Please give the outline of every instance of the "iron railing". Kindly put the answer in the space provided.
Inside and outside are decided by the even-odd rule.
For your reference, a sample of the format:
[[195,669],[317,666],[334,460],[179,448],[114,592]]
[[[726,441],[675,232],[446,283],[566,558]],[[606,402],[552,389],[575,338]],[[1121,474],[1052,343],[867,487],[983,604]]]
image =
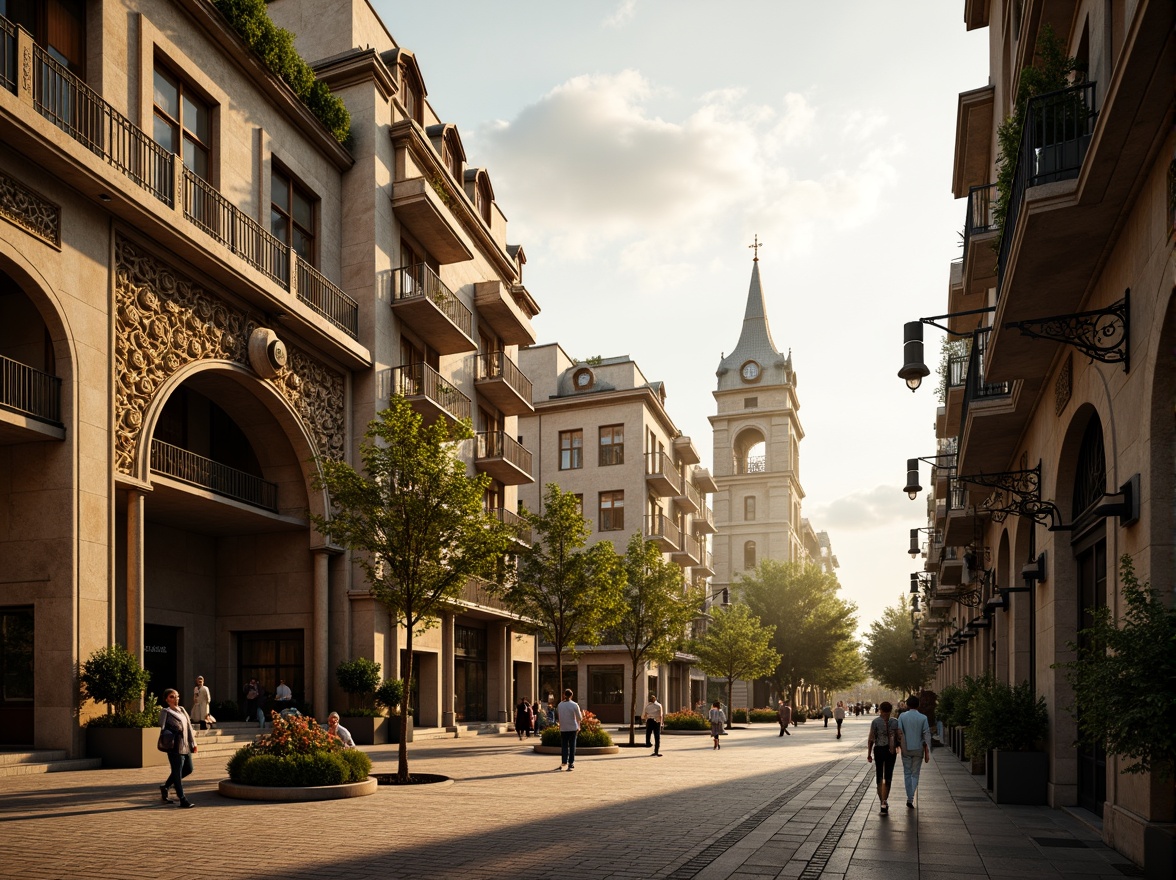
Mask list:
[[1011,383],[1005,382],[995,383],[985,382],[983,375],[985,353],[991,328],[981,328],[974,332],[964,385],[964,393],[961,408],[960,431],[964,430],[970,405],[973,401],[1005,396],[1011,392]]
[[765,473],[766,469],[766,455],[764,456],[754,456],[748,457],[744,460],[737,462],[737,472],[740,474]]
[[289,288],[289,248],[256,221],[227,200],[213,187],[186,166],[183,170],[183,206],[184,216],[247,263],[284,288]]
[[173,155],[163,148],[38,45],[33,48],[33,97],[35,110],[60,129],[170,207],[174,206]]
[[476,381],[501,379],[515,391],[518,395],[529,403],[532,399],[532,382],[506,353],[501,351],[477,354],[476,359]]
[[0,356],[0,406],[38,420],[61,426],[61,379],[6,357]]
[[427,264],[419,263],[414,265],[402,267],[396,270],[397,285],[393,295],[397,301],[405,301],[416,298],[428,298],[455,325],[467,336],[472,337],[472,313]]
[[663,538],[676,547],[681,546],[681,534],[676,524],[667,516],[663,514],[645,515],[644,522],[644,533],[646,538]]
[[700,509],[702,504],[701,494],[697,488],[683,478],[681,497],[687,498],[692,503],[694,507]]
[[659,451],[646,453],[646,476],[662,476],[676,486],[681,484],[681,475],[670,457],[669,453]]
[[407,398],[424,397],[458,421],[469,419],[471,414],[471,404],[470,399],[456,389],[429,365],[422,362],[398,366],[393,372],[394,393]]
[[498,507],[500,508],[487,508],[487,514],[512,529],[520,542],[528,545],[532,544],[532,531],[527,520],[509,509]]
[[1097,112],[1094,108],[1095,83],[1089,82],[1032,98],[1028,104],[1007,210],[1002,229],[998,259],[998,296],[1026,188],[1050,182],[1072,179],[1078,176],[1088,148]]
[[271,511],[277,512],[277,484],[217,462],[176,446],[154,439],[151,448],[151,469],[156,472],[207,490],[225,497]]
[[0,87],[15,94],[17,90],[16,66],[17,44],[17,26],[5,17],[0,16]]
[[297,272],[297,298],[355,340],[358,338],[358,303],[329,281],[316,269],[295,253]]
[[972,236],[984,234],[995,230],[995,207],[997,194],[996,183],[970,187],[969,191],[964,228],[963,249],[963,258],[965,266]]
[[709,524],[713,525],[714,521],[713,512],[711,508],[704,502],[700,507],[699,512],[694,516],[695,521],[704,521]]
[[532,454],[515,439],[502,431],[480,432],[476,434],[475,459],[501,458],[509,462],[526,474],[531,475],[532,459]]
[[711,551],[704,549],[700,549],[700,554],[698,557],[698,566],[713,571],[713,559]]

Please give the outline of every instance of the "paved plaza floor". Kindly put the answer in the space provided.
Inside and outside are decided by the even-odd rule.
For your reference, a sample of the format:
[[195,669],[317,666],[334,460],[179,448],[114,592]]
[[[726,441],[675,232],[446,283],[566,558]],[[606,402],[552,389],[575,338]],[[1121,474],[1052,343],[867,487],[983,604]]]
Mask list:
[[[713,751],[709,737],[666,735],[659,759],[643,748],[622,749],[619,755],[579,758],[574,773],[556,772],[558,757],[533,753],[533,740],[518,741],[512,733],[410,744],[410,770],[452,776],[453,784],[382,788],[373,796],[344,801],[286,804],[233,801],[216,794],[216,782],[225,776],[222,759],[200,760],[185,787],[198,809],[182,810],[158,800],[165,769],[83,771],[0,779],[0,877],[6,878],[296,878],[512,878],[516,880],[624,878],[718,879],[725,878],[827,878],[857,880],[971,880],[979,877],[1084,880],[1141,875],[1123,856],[1101,844],[1096,833],[1061,810],[995,806],[955,756],[940,748],[923,771],[916,810],[905,808],[899,765],[888,817],[879,815],[873,767],[865,762],[867,718],[847,720],[841,741],[833,728],[808,722],[783,739],[767,724],[730,732]],[[396,746],[368,748],[377,772],[395,771]]]

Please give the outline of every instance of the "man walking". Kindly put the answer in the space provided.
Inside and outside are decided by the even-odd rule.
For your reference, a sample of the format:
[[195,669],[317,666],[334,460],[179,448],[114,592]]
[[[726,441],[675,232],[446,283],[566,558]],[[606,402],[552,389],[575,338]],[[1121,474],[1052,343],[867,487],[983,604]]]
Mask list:
[[907,710],[898,717],[898,732],[902,750],[903,772],[907,798],[906,806],[910,809],[914,809],[914,798],[917,790],[921,768],[920,761],[927,763],[930,759],[930,729],[927,717],[919,711],[919,700],[917,696],[911,696],[906,701]]
[[788,729],[791,722],[792,709],[788,701],[780,700],[778,703],[778,718],[781,729],[779,736],[791,735]]
[[577,703],[572,700],[573,692],[570,688],[564,690],[564,699],[557,707],[556,712],[560,729],[561,743],[561,763],[559,769],[571,772],[574,768],[576,741],[583,717],[583,713]]
[[662,705],[657,701],[656,694],[650,693],[649,702],[642,713],[646,724],[646,748],[650,747],[652,735],[654,749],[653,756],[660,757],[660,741],[662,725],[664,720],[664,711]]

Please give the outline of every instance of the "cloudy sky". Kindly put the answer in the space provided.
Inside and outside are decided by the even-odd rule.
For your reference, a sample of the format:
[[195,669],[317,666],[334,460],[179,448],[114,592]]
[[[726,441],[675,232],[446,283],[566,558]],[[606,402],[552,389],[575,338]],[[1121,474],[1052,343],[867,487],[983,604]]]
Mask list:
[[[509,239],[527,250],[526,285],[543,310],[535,322],[540,342],[557,341],[574,357],[630,355],[649,379],[665,381],[669,412],[710,464],[715,367],[738,340],[751,269],[753,235],[761,239],[760,266],[772,334],[778,347],[793,350],[805,437],[800,449],[805,516],[831,536],[845,595],[859,605],[862,630],[909,585],[908,529],[923,524],[922,506],[902,494],[906,458],[934,453],[934,382],[912,395],[898,378],[903,322],[945,311],[949,263],[957,257],[965,205],[950,194],[957,94],[987,83],[987,31],[965,32],[962,0],[598,0],[497,0],[431,0],[427,4],[370,0],[399,44],[416,52],[431,104],[440,117],[459,126],[470,164],[488,168],[499,204],[509,220]],[[937,358],[938,331],[928,330],[928,362]]]

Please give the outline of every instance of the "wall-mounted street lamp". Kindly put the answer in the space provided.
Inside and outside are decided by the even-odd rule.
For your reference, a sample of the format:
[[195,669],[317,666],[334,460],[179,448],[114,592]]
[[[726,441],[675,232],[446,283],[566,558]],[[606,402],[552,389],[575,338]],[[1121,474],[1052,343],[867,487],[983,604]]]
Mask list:
[[913,558],[918,556],[921,551],[919,537],[919,533],[938,534],[938,530],[930,527],[914,528],[910,529],[910,543],[908,551],[909,555]]
[[919,461],[925,462],[933,466],[942,467],[940,462],[945,459],[949,460],[949,468],[954,470],[956,455],[952,453],[932,456],[924,456],[907,459],[907,472],[906,483],[903,489],[910,499],[914,500],[923,488],[919,482]]
[[904,349],[903,353],[904,363],[897,376],[902,379],[913,393],[919,388],[924,378],[931,373],[924,361],[923,334],[923,324],[932,325],[952,335],[959,336],[949,328],[936,322],[946,319],[996,311],[994,307],[977,309],[922,318],[917,321],[904,323]]

